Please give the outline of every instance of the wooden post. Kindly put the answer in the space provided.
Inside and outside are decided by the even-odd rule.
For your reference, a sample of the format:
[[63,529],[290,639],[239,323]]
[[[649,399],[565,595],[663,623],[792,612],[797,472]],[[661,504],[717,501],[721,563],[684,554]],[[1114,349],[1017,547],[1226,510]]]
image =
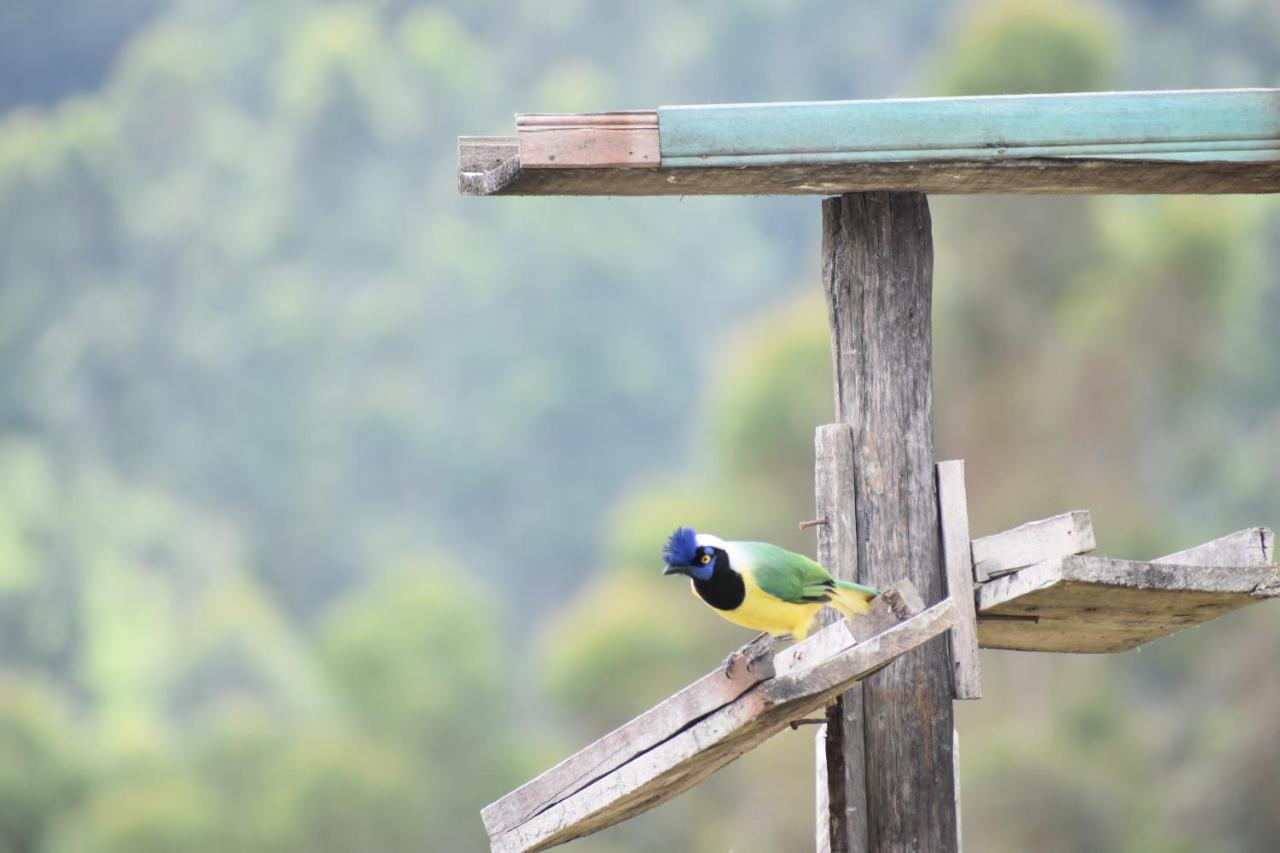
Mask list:
[[[817,762],[819,787],[825,789],[817,801],[816,830],[816,853],[867,853],[867,832],[862,727],[862,686],[859,682],[826,709],[827,722],[821,729]],[[815,433],[815,492],[816,516],[826,522],[817,528],[817,560],[839,578],[854,579],[858,578],[855,497],[855,478],[854,429],[847,423],[820,426]]]
[[[823,203],[822,269],[831,330],[837,419],[852,428],[853,492],[845,497],[853,506],[855,536],[840,538],[832,570],[842,574],[854,566],[859,581],[885,587],[901,576],[911,580],[927,604],[943,599],[945,587],[939,556],[931,407],[931,300],[933,256],[928,202],[923,194],[872,192],[828,198]],[[829,838],[831,851],[954,853],[958,847],[954,773],[952,691],[946,642],[944,637],[912,651],[861,683],[862,712],[846,707],[839,722],[828,715],[828,754],[839,736],[845,767],[828,775],[828,811],[856,815],[865,801],[865,827],[846,824],[847,838]],[[861,793],[847,789],[859,777],[865,788]],[[850,770],[849,762],[864,764],[861,774]]]

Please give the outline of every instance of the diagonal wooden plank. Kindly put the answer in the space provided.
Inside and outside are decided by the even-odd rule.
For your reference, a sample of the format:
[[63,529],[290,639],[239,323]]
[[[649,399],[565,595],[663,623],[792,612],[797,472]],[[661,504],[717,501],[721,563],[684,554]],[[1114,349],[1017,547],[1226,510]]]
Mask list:
[[716,670],[681,690],[663,702],[602,737],[534,779],[481,810],[481,816],[488,833],[494,835],[507,831],[606,774],[636,754],[654,746],[672,735],[691,720],[701,718],[728,704],[759,683],[758,669],[750,670],[744,665],[734,665],[727,678],[722,670]]
[[836,624],[755,664],[749,669],[741,659],[736,660],[727,679],[722,669],[717,669],[533,779],[481,810],[482,820],[490,836],[501,834],[560,802],[644,751],[651,749],[695,721],[731,703],[775,672],[787,672],[837,652],[854,643],[883,630],[924,609],[916,589],[905,581],[885,591],[871,603],[870,611],[854,623]]
[[956,613],[950,601],[942,602],[858,643],[845,622],[827,627],[805,643],[829,644],[828,633],[844,634],[846,645],[831,655],[776,657],[773,665],[778,674],[763,681],[727,705],[689,724],[658,744],[635,755],[589,785],[503,833],[490,837],[494,851],[540,850],[598,830],[646,810],[692,786],[786,726],[788,722],[824,706],[850,684],[952,626]]
[[955,599],[960,619],[949,635],[952,664],[953,695],[958,699],[981,699],[981,680],[977,633],[974,577],[968,519],[963,460],[949,460],[937,463],[936,472],[942,554],[949,596]]

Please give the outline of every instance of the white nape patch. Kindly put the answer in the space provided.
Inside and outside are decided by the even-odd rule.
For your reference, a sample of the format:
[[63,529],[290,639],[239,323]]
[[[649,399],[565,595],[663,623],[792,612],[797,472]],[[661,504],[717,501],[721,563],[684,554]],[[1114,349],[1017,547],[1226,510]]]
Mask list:
[[746,562],[740,551],[730,543],[723,540],[716,536],[708,534],[697,534],[696,539],[698,546],[708,546],[721,549],[728,555],[729,564],[728,568],[732,571],[742,574],[738,567]]
[[727,551],[727,543],[718,537],[708,534],[696,534],[696,541],[699,546],[708,546],[721,549]]

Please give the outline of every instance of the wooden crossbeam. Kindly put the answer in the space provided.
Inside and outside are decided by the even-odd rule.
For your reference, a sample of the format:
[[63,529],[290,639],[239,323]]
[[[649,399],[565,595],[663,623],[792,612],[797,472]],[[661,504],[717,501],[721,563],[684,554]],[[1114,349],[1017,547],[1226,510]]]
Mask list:
[[730,679],[717,670],[483,810],[482,815],[494,851],[537,851],[589,834],[649,809],[687,789],[787,726],[789,722],[819,710],[852,684],[952,626],[956,618],[950,599],[926,610],[910,583],[889,589],[872,603],[872,613],[852,623],[841,621],[776,654],[752,671],[735,662]]
[[1036,651],[1092,653],[1124,651],[1261,600],[1280,596],[1280,569],[1274,565],[1274,535],[1269,529],[1254,527],[1151,562],[1130,561],[1098,556],[1065,556],[1047,560],[982,584],[978,591],[978,639],[981,647]]
[[495,165],[493,137],[460,137],[459,187],[465,194],[664,195],[723,194],[831,194],[872,191],[947,193],[1203,193],[1280,191],[1280,89],[1240,89],[932,98],[753,104],[667,106],[652,110],[586,114],[517,116],[517,138],[508,137],[508,155]]

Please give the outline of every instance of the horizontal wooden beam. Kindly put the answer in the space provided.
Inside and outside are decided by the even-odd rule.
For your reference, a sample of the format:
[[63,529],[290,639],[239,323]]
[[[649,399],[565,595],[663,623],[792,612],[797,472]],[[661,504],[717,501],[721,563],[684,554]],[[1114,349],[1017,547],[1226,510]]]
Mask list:
[[475,146],[493,152],[492,137],[461,137],[459,183],[462,193],[478,195],[556,195],[831,194],[881,190],[938,193],[1263,193],[1280,191],[1280,89],[1104,93],[661,107],[657,110],[591,114],[517,117],[518,139],[508,137],[510,156],[497,163],[466,153]]
[[[936,194],[1255,194],[1280,192],[1280,163],[1183,163],[1041,158],[982,163],[947,160],[916,163],[818,164],[784,166],[672,168],[575,168],[553,169],[520,168],[515,137],[507,137],[510,157],[497,166],[475,171],[460,170],[459,187],[462,194],[478,196],[682,196],[711,195],[831,195],[856,192],[897,191]],[[460,149],[470,152],[473,137],[461,138]]]
[[[852,623],[842,621],[771,657],[772,676],[734,671],[736,685],[724,687],[714,682],[732,682],[719,669],[484,810],[483,815],[494,851],[537,851],[594,832],[649,809],[687,789],[785,727],[789,722],[818,710],[854,682],[879,669],[894,658],[949,629],[956,615],[950,599],[927,610],[908,583],[890,589],[872,603],[872,614]],[[707,710],[728,695],[727,701]]]
[[1280,569],[1274,565],[1274,535],[1267,528],[1250,528],[1150,563],[1091,556],[1068,556],[1036,564],[980,585],[978,593],[978,639],[981,647],[1034,651],[1092,653],[1125,651],[1264,599],[1280,597]]
[[975,579],[981,582],[1040,562],[1090,551],[1096,546],[1090,514],[1087,510],[1077,510],[1046,519],[1029,522],[1013,529],[973,540],[972,551]]

